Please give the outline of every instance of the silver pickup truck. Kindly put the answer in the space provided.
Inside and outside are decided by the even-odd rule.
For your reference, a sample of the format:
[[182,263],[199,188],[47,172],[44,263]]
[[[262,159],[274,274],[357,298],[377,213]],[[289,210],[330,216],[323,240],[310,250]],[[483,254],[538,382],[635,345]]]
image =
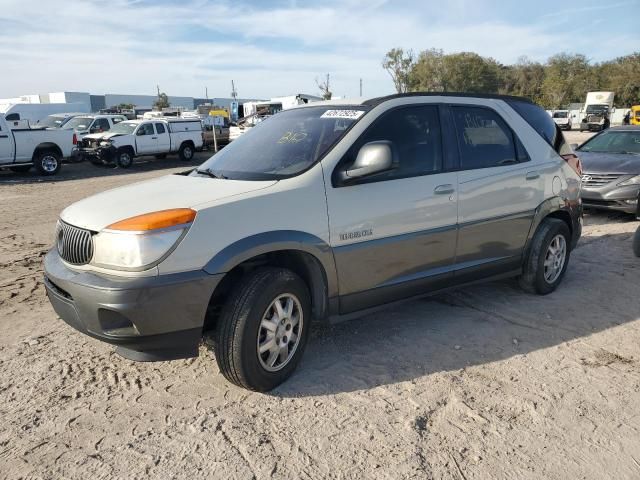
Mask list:
[[26,121],[6,121],[4,117],[0,115],[0,168],[7,168],[16,172],[26,172],[34,166],[43,175],[55,175],[60,170],[63,159],[70,157],[74,146],[75,136],[72,131],[55,129],[41,129],[31,128]]

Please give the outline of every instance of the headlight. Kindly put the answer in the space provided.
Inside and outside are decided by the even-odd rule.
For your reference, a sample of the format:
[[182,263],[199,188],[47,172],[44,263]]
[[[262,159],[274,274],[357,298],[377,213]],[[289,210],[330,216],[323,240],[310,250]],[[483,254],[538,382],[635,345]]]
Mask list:
[[622,182],[618,183],[618,186],[636,185],[640,185],[640,175],[636,175],[636,176],[630,178]]
[[123,270],[142,270],[152,267],[160,261],[175,248],[190,226],[195,218],[196,212],[190,209],[174,209],[151,213],[127,219],[110,225],[93,237],[94,247],[94,255],[91,263],[97,266]]

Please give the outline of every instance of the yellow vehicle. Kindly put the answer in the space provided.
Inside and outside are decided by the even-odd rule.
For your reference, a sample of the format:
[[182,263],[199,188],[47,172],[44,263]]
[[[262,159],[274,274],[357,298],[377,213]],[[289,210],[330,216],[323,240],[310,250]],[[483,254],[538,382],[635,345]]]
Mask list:
[[226,110],[222,109],[215,109],[217,110],[213,110],[209,111],[209,115],[212,116],[218,116],[229,119],[229,114]]
[[631,107],[630,124],[635,125],[640,125],[640,105],[635,105]]

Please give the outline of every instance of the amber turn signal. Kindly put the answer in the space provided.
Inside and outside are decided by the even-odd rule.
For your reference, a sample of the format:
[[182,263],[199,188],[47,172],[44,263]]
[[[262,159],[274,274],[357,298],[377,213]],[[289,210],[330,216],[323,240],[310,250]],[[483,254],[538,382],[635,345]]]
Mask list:
[[146,231],[167,228],[179,225],[191,223],[195,219],[196,211],[186,208],[173,209],[165,210],[149,213],[133,217],[112,224],[105,228],[111,230],[134,231]]

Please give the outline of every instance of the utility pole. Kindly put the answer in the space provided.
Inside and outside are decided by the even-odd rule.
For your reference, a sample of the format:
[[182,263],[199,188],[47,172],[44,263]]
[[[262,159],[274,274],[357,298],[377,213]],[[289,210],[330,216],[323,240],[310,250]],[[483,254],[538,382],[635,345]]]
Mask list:
[[234,100],[234,102],[237,98],[237,92],[235,88],[234,80],[231,80],[232,89],[231,94],[231,96]]
[[157,85],[157,93],[158,97],[160,96],[160,92],[159,85]]
[[209,88],[205,87],[205,97],[207,101],[209,100],[208,93],[208,89]]
[[361,77],[359,83],[359,87],[360,97],[364,96],[363,95],[363,81]]

